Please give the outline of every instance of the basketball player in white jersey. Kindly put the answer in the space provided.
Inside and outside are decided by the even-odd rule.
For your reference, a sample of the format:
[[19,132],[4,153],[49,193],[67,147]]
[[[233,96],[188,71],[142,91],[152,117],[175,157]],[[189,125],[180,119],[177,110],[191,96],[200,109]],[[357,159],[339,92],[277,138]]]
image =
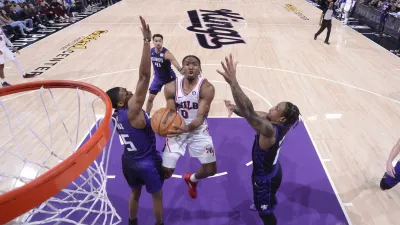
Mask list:
[[206,178],[215,175],[217,170],[215,150],[213,144],[212,137],[210,136],[206,119],[209,112],[211,103],[214,99],[215,91],[214,86],[210,83],[202,76],[200,78],[201,68],[201,63],[199,58],[190,54],[184,58],[182,62],[184,76],[177,77],[175,81],[167,84],[164,89],[165,96],[167,103],[167,108],[177,110],[178,114],[185,120],[180,127],[177,123],[174,129],[169,129],[169,136],[166,141],[166,145],[163,151],[163,168],[165,172],[165,178],[171,177],[175,169],[178,158],[184,155],[187,146],[191,156],[198,158],[202,165],[195,174],[187,173],[184,175],[184,179],[188,186],[189,195],[194,199],[198,196],[196,188],[198,180]]
[[33,77],[35,75],[29,74],[25,74],[19,61],[7,46],[8,45],[13,48],[19,55],[19,50],[15,49],[13,45],[3,32],[1,28],[0,30],[0,73],[1,83],[3,87],[10,86],[10,85],[6,80],[5,82],[4,70],[4,66],[5,58],[7,58],[11,60],[16,66],[21,76],[25,78]]

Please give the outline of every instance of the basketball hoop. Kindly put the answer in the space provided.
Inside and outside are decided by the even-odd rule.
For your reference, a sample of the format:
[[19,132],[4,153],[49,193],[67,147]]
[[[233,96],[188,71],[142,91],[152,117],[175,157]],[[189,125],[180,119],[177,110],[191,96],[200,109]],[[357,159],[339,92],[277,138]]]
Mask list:
[[[20,222],[24,224],[41,224],[46,223],[57,224],[61,222],[66,222],[76,224],[87,224],[84,220],[90,218],[90,224],[96,224],[100,223],[109,225],[118,224],[121,220],[107,196],[106,187],[108,165],[111,143],[108,144],[111,134],[111,119],[112,109],[110,100],[104,91],[99,88],[87,83],[65,80],[49,80],[19,84],[0,89],[0,97],[6,96],[13,100],[8,103],[20,109],[14,110],[6,106],[4,99],[0,99],[0,107],[5,115],[0,115],[0,123],[4,125],[0,132],[0,150],[0,224],[5,224],[9,222]],[[100,109],[104,110],[102,118],[96,118],[96,112]],[[29,176],[24,172],[27,168],[35,172],[33,176]],[[71,100],[75,95],[78,99],[76,108]],[[60,106],[57,100],[66,99],[64,106]],[[102,101],[101,107],[95,102],[99,97]],[[17,93],[25,96],[16,99],[17,96],[10,96]],[[32,99],[39,94],[40,102]],[[85,119],[89,129],[85,137],[86,130]],[[78,139],[84,140],[82,145],[78,144]],[[91,105],[87,98],[94,98]],[[25,106],[21,117],[21,106]],[[78,119],[70,119],[76,114]],[[114,126],[112,135],[116,134]],[[78,212],[79,216],[72,216]],[[29,93],[20,94],[29,91],[33,91]],[[90,127],[91,121],[94,125]],[[67,134],[64,138],[63,132]]]

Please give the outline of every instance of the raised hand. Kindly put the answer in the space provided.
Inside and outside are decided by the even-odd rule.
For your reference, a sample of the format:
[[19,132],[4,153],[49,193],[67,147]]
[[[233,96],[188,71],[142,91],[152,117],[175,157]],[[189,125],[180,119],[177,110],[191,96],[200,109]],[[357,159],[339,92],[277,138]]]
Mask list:
[[151,40],[151,32],[148,24],[146,24],[146,21],[142,18],[144,17],[140,16],[140,19],[142,27],[140,27],[141,31],[142,31],[143,37],[144,39],[148,39]]
[[228,84],[232,84],[232,83],[237,81],[236,78],[236,67],[238,63],[237,61],[235,62],[233,62],[232,54],[230,54],[229,57],[225,57],[226,66],[221,60],[221,64],[224,70],[224,72],[217,70],[218,73],[222,75]]
[[386,166],[387,172],[388,175],[394,178],[395,178],[396,174],[395,175],[395,170],[391,162],[390,164],[389,161]]
[[227,100],[224,100],[225,104],[226,108],[227,106],[228,112],[228,118],[231,118],[231,116],[233,112],[233,103],[232,105],[231,101]]

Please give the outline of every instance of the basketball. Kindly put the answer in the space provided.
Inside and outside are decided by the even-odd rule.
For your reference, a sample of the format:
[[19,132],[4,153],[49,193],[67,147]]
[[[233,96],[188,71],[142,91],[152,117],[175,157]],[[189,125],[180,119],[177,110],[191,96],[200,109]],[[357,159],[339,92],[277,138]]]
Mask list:
[[174,124],[178,126],[182,124],[183,120],[179,114],[174,110],[173,110],[166,108],[161,108],[155,112],[151,118],[151,125],[152,129],[157,135],[161,136],[166,137],[168,133],[168,130],[173,129],[172,124]]

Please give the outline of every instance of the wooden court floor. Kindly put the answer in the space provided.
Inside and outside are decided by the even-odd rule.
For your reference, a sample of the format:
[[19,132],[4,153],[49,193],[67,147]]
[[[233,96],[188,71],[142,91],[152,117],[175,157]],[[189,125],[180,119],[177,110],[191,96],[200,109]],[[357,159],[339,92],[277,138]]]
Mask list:
[[[226,116],[223,99],[233,99],[229,88],[217,71],[223,58],[230,53],[239,61],[238,70],[239,81],[258,110],[268,110],[270,105],[283,101],[290,101],[298,105],[317,149],[327,170],[339,198],[352,224],[396,225],[400,218],[400,187],[383,193],[379,188],[379,182],[385,170],[385,163],[392,147],[400,136],[400,91],[400,59],[355,31],[334,21],[329,46],[323,43],[326,31],[314,40],[313,35],[319,28],[318,23],[321,11],[303,0],[230,0],[203,1],[199,0],[151,0],[145,1],[125,0],[44,39],[22,50],[19,57],[27,72],[38,71],[43,74],[31,80],[64,79],[85,81],[106,90],[115,86],[122,86],[134,91],[136,84],[142,46],[142,36],[139,26],[139,15],[143,16],[150,25],[152,32],[164,34],[164,46],[171,51],[180,63],[184,56],[191,54],[199,56],[202,62],[203,75],[213,83],[216,89],[216,96],[211,107],[210,116]],[[229,33],[235,36],[236,43],[243,39],[245,43],[228,44],[212,49],[203,46],[214,46],[208,33],[204,34],[207,42],[198,41],[195,32],[185,29],[192,25],[187,12],[199,17],[202,24],[195,24],[197,30],[204,30],[207,24],[203,19],[211,16],[223,18],[227,15],[244,19],[228,19],[233,27]],[[4,101],[8,107],[15,109],[36,126],[41,126],[43,117],[36,114],[38,103],[32,103],[34,96],[29,94]],[[58,99],[64,115],[72,115],[76,110],[71,102],[76,101],[76,95],[64,93]],[[6,66],[6,78],[12,84],[31,81],[19,77],[13,64],[9,62]],[[2,117],[0,138],[2,146],[11,145],[7,121]],[[97,37],[74,49],[73,53],[62,55],[68,45],[90,35]],[[157,95],[153,110],[165,105],[163,95]],[[47,66],[56,57],[61,58],[55,65]],[[60,136],[55,145],[62,146],[64,139]],[[38,133],[44,135],[45,131],[38,129]],[[42,154],[31,152],[33,156]],[[8,169],[3,162],[3,170]]]

